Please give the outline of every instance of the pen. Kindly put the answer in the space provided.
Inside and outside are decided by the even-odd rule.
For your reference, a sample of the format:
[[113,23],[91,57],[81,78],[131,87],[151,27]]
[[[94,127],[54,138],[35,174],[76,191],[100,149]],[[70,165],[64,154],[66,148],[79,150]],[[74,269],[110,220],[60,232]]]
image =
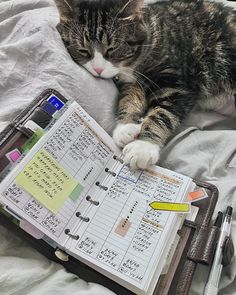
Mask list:
[[214,227],[215,226],[219,228],[221,228],[223,219],[223,213],[220,211],[219,211],[216,219],[214,223]]
[[213,262],[206,286],[204,291],[204,295],[217,295],[218,291],[218,287],[222,269],[223,265],[222,266],[223,248],[226,237],[230,235],[231,226],[232,220],[232,214],[233,208],[228,206],[225,214],[221,228],[221,231],[214,258]]

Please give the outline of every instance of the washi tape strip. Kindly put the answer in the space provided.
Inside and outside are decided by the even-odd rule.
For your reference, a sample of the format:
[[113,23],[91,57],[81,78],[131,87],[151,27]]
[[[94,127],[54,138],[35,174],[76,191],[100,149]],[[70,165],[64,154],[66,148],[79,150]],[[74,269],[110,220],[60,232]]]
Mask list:
[[168,211],[172,211],[180,213],[189,213],[191,210],[191,205],[188,203],[177,203],[163,202],[159,202],[155,201],[149,204],[151,208],[155,210]]

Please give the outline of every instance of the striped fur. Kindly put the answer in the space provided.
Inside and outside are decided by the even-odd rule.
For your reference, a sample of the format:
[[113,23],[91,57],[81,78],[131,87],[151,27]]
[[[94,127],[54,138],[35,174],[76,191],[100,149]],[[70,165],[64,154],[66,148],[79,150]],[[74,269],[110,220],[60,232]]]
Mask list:
[[[58,28],[64,42],[73,59],[82,66],[93,57],[95,49],[102,53],[104,58],[109,61],[118,69],[120,80],[118,84],[120,91],[117,118],[120,123],[139,123],[141,118],[143,118],[139,139],[157,143],[160,146],[164,145],[170,136],[181,123],[197,103],[206,108],[213,109],[225,104],[222,93],[230,94],[235,93],[236,69],[236,14],[231,8],[222,6],[224,4],[198,0],[175,0],[167,2],[159,2],[145,6],[140,10],[141,0],[102,0],[98,1],[72,0],[55,0],[61,16],[61,21]],[[217,100],[212,99],[217,96],[222,98]]]

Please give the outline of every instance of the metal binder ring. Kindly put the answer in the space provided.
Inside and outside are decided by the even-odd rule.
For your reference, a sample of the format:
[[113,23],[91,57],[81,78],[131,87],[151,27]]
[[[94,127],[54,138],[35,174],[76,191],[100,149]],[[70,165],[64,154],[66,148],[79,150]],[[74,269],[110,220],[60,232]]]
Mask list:
[[106,191],[108,190],[108,187],[101,185],[100,182],[96,182],[96,186],[97,186]]
[[65,229],[64,233],[70,237],[76,240],[80,239],[79,238],[79,235],[75,235],[71,234],[69,229]]
[[122,165],[124,162],[122,158],[121,160],[121,158],[116,156],[115,154],[113,157],[113,159],[119,161]]
[[76,217],[77,217],[86,222],[89,222],[90,218],[89,220],[89,217],[86,217],[82,216],[80,212],[76,212]]
[[94,205],[97,206],[99,205],[99,201],[94,200],[90,197],[92,196],[87,196],[86,199],[88,201]]
[[107,168],[105,168],[105,172],[109,173],[110,174],[114,177],[116,176],[116,173],[112,171]]

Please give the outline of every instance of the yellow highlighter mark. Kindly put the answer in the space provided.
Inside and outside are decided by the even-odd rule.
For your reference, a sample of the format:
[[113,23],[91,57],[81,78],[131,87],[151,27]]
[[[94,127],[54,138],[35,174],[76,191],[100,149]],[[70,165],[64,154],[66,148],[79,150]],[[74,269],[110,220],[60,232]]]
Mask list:
[[172,211],[177,212],[186,213],[190,212],[191,206],[190,208],[190,204],[186,203],[177,203],[163,202],[159,202],[155,201],[149,204],[151,208],[155,210]]
[[158,223],[153,221],[146,218],[142,218],[142,222],[143,221],[151,225],[159,230],[163,230],[163,226],[162,226]]
[[63,167],[53,159],[51,155],[42,148],[37,152],[29,162],[25,165],[24,169],[20,172],[16,178],[16,182],[31,195],[43,205],[48,209],[54,213],[57,213],[61,208],[68,197],[78,184],[78,183],[69,173],[65,171]]

